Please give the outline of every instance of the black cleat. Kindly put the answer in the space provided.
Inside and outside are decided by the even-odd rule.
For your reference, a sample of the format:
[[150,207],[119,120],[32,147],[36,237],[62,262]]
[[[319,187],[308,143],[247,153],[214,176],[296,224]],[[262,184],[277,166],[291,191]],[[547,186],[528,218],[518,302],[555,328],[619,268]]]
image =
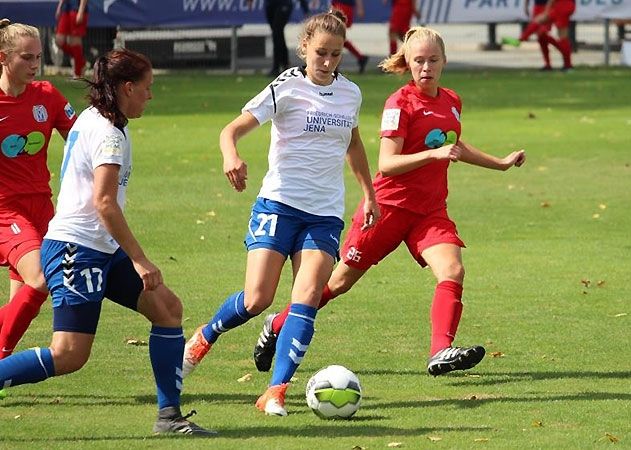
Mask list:
[[439,351],[429,359],[428,365],[427,369],[430,375],[437,376],[456,370],[467,370],[477,365],[482,360],[485,355],[485,349],[481,346],[466,347],[468,348],[456,347],[449,347]]
[[217,435],[217,432],[212,430],[207,430],[188,420],[188,418],[196,414],[195,409],[185,416],[182,415],[179,407],[166,407],[159,410],[158,418],[153,427],[153,432],[157,434],[174,434],[189,435],[197,437],[213,437]]
[[253,358],[258,371],[262,372],[266,372],[270,370],[274,356],[275,356],[276,346],[278,336],[272,331],[272,322],[277,315],[278,314],[269,314],[266,318],[258,340],[254,348]]
[[365,56],[361,56],[358,60],[359,68],[359,73],[362,74],[364,73],[369,59],[369,57],[364,55]]

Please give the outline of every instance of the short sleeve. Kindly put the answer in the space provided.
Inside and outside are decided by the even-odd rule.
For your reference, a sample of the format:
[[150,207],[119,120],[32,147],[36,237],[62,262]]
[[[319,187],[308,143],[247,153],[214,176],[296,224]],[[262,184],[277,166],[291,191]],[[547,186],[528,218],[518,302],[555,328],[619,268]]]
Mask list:
[[68,101],[55,87],[51,85],[51,94],[54,103],[55,119],[53,125],[57,130],[70,130],[70,129],[76,120],[76,114],[74,109]]
[[113,126],[103,133],[94,150],[92,156],[92,169],[104,164],[114,164],[122,166],[124,161],[125,138],[122,132]]
[[408,111],[403,106],[397,96],[392,96],[386,101],[382,115],[380,137],[400,137],[405,138],[407,135],[407,128],[409,116]]
[[250,112],[260,124],[262,124],[272,119],[277,112],[278,108],[278,99],[274,90],[274,88],[271,84],[253,98],[242,108],[242,112]]

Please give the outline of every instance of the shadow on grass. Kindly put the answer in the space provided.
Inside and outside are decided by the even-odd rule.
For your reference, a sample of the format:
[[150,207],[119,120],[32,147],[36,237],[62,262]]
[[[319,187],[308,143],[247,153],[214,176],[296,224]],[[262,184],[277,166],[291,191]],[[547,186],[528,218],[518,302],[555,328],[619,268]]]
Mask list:
[[[424,427],[405,429],[396,427],[357,425],[355,419],[348,421],[324,422],[312,425],[294,426],[278,426],[278,419],[268,426],[222,428],[218,430],[218,438],[231,439],[240,439],[258,437],[298,437],[303,438],[342,437],[370,437],[393,436],[401,437],[410,436],[420,436],[431,433],[462,432],[477,432],[490,431],[492,427]],[[152,440],[191,439],[191,437],[177,436],[134,435],[123,436],[83,436],[65,437],[39,436],[24,438],[13,438],[3,439],[3,443],[9,444],[13,443],[62,442],[108,442],[141,441],[148,442]]]
[[458,382],[451,383],[451,385],[458,386],[466,385],[471,386],[482,386],[503,384],[526,381],[527,382],[547,380],[578,379],[593,379],[597,380],[610,379],[616,379],[627,380],[631,379],[631,371],[549,371],[547,372],[503,372],[497,373],[475,374],[481,378],[476,378],[464,376],[458,378]]
[[557,401],[583,401],[587,402],[598,401],[631,401],[631,394],[627,393],[591,392],[583,392],[581,393],[562,395],[536,395],[520,397],[501,396],[465,399],[452,399],[417,400],[390,402],[384,402],[378,401],[363,403],[362,410],[377,410],[382,411],[387,409],[410,408],[423,408],[453,406],[464,409],[475,408],[495,403],[546,403]]

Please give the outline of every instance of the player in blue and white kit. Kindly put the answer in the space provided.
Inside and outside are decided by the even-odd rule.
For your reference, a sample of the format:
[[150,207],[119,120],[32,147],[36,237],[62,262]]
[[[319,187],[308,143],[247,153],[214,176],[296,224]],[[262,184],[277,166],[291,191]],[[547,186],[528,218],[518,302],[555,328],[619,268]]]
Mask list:
[[220,145],[224,160],[223,170],[234,189],[240,192],[246,188],[247,166],[240,158],[236,146],[237,140],[268,120],[272,121],[268,171],[252,211],[245,243],[248,251],[245,288],[228,297],[208,323],[198,328],[186,345],[183,371],[185,376],[196,367],[221,334],[243,324],[269,307],[273,300],[286,259],[291,256],[294,278],[290,311],[286,324],[278,340],[277,360],[268,390],[256,401],[256,406],[267,414],[285,416],[284,399],[289,381],[304,357],[314,332],[314,323],[320,296],[338,256],[340,234],[343,228],[344,198],[343,169],[346,158],[364,193],[363,226],[370,227],[379,215],[366,156],[358,128],[361,94],[358,87],[337,72],[345,39],[344,16],[339,10],[311,17],[305,22],[298,52],[306,63],[305,67],[288,69],[244,106],[242,114],[224,128],[220,136]]
[[146,316],[152,324],[149,342],[149,352],[157,388],[159,412],[153,432],[204,435],[214,434],[187,420],[180,412],[181,368],[184,341],[181,323],[182,307],[179,298],[164,285],[160,270],[147,257],[128,225],[123,212],[132,165],[131,144],[127,121],[141,116],[148,100],[152,99],[151,88],[153,80],[151,63],[145,56],[128,50],[115,50],[96,60],[88,98],[91,106],[80,115],[68,134],[61,171],[61,183],[56,213],[49,225],[42,247],[42,266],[53,304],[53,338],[49,348],[35,348],[15,354],[0,361],[0,388],[38,382],[48,378],[78,371],[87,361],[91,351],[104,297]]

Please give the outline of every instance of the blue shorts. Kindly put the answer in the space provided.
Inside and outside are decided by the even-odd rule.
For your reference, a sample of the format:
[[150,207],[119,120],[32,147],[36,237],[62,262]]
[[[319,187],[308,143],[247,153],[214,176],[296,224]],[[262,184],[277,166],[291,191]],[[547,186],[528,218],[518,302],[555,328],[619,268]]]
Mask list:
[[77,244],[46,239],[42,243],[41,254],[42,266],[54,308],[53,331],[69,331],[95,334],[103,298],[107,298],[129,309],[136,310],[139,297],[144,285],[128,257],[120,247],[114,254],[103,253]]
[[258,198],[253,206],[247,234],[244,242],[248,251],[259,248],[271,249],[280,253],[287,257],[303,250],[310,249],[323,251],[331,255],[335,260],[339,260],[339,248],[340,236],[345,223],[339,218],[332,216],[320,216],[307,213],[279,202],[262,198]]

